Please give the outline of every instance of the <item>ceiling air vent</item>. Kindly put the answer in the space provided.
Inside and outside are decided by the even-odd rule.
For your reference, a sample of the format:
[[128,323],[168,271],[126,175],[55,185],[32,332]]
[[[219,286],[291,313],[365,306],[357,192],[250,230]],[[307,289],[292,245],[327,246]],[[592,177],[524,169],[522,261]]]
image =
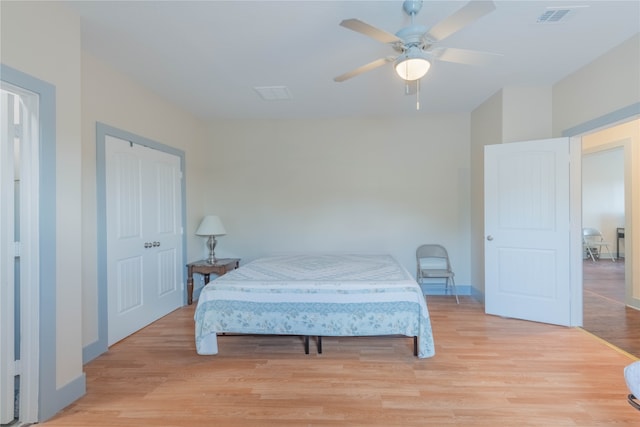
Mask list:
[[292,99],[292,96],[289,90],[286,86],[263,86],[261,87],[254,87],[254,90],[260,95],[262,99],[267,101],[288,100]]
[[560,9],[550,9],[543,12],[537,19],[537,23],[557,23],[566,20],[568,15],[572,14],[573,9],[567,8],[562,8]]

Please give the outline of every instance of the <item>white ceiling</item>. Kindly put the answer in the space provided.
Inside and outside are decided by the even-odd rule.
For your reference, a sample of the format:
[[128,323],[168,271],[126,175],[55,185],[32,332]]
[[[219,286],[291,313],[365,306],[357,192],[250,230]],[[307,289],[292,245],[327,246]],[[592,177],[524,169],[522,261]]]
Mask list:
[[[82,16],[82,49],[109,63],[159,94],[201,118],[306,118],[376,116],[409,116],[437,112],[469,112],[501,88],[507,86],[552,85],[640,31],[640,0],[602,1],[495,1],[496,10],[442,41],[437,45],[503,54],[492,66],[473,66],[437,61],[420,84],[420,111],[416,111],[416,95],[404,95],[404,86],[389,64],[341,83],[334,82],[333,77],[379,58],[397,53],[389,46],[338,25],[342,19],[356,18],[392,33],[409,24],[411,19],[402,11],[402,1],[235,1],[72,1],[67,4]],[[462,7],[466,1],[426,1],[414,22],[430,27]],[[265,101],[253,89],[257,86],[287,86],[292,96],[291,100]],[[570,7],[573,11],[560,23],[537,23],[537,18],[549,8]]]

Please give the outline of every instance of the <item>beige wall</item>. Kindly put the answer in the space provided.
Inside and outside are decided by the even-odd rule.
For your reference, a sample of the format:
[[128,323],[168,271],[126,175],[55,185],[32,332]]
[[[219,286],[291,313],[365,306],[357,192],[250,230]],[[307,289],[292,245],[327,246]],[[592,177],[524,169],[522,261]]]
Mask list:
[[631,105],[640,101],[640,33],[636,35],[586,66],[558,82],[553,87],[553,136],[561,136],[563,131]]
[[211,125],[211,175],[207,200],[209,212],[221,216],[228,234],[219,239],[217,253],[241,257],[245,261],[265,254],[282,251],[362,251],[392,253],[411,273],[415,275],[415,250],[420,243],[439,242],[448,247],[459,284],[469,284],[469,114],[452,114],[402,119],[368,119],[237,121],[216,122]]
[[82,260],[83,298],[83,346],[98,340],[97,287],[97,254],[96,237],[97,233],[96,194],[96,122],[101,122],[114,127],[184,151],[186,164],[187,244],[187,259],[198,259],[201,255],[199,241],[193,234],[203,214],[206,199],[208,166],[207,161],[209,150],[205,150],[206,127],[204,123],[169,103],[91,55],[82,53],[82,199],[83,218],[82,225],[83,247]]
[[471,152],[471,223],[471,282],[473,286],[473,293],[479,300],[484,300],[485,279],[484,250],[484,146],[503,142],[503,92],[499,91],[471,113],[471,136],[470,140]]
[[81,255],[83,246],[80,224],[82,219],[81,202],[81,96],[79,83],[81,78],[80,37],[80,22],[77,16],[53,3],[41,2],[2,2],[1,41],[2,63],[53,85],[56,89],[56,221],[57,248],[56,253],[56,278],[43,279],[49,286],[55,286],[57,298],[55,302],[57,311],[56,326],[56,382],[59,388],[82,376],[82,341],[81,337],[82,317]]
[[543,139],[552,137],[552,117],[551,113],[552,97],[552,91],[550,86],[528,87],[516,86],[518,87],[506,87],[502,89],[503,106],[502,113],[502,143]]

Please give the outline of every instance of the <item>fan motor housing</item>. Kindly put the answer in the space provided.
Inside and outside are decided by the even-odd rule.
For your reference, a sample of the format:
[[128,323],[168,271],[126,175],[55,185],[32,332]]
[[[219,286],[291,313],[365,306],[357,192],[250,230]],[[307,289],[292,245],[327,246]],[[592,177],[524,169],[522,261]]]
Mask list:
[[430,46],[430,44],[426,36],[428,30],[426,26],[420,25],[415,24],[401,29],[395,35],[399,38],[403,40],[403,45],[398,47],[393,46],[397,50],[401,52],[405,50],[410,46],[417,46],[424,49]]

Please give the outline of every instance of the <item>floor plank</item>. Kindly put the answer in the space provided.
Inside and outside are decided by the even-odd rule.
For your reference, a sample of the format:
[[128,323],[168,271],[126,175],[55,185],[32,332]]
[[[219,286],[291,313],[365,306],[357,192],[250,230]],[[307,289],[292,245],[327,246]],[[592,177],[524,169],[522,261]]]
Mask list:
[[227,335],[219,338],[220,353],[215,356],[197,356],[193,337],[193,306],[181,308],[114,346],[108,352],[86,365],[87,394],[42,426],[176,426],[451,426],[569,426],[638,425],[640,414],[626,402],[627,391],[622,371],[633,359],[579,328],[566,328],[485,315],[481,304],[468,297],[462,298],[459,306],[452,297],[428,297],[437,353],[432,359],[418,359],[412,356],[412,339],[404,337],[323,338],[323,353],[305,355],[300,337],[241,336]]

